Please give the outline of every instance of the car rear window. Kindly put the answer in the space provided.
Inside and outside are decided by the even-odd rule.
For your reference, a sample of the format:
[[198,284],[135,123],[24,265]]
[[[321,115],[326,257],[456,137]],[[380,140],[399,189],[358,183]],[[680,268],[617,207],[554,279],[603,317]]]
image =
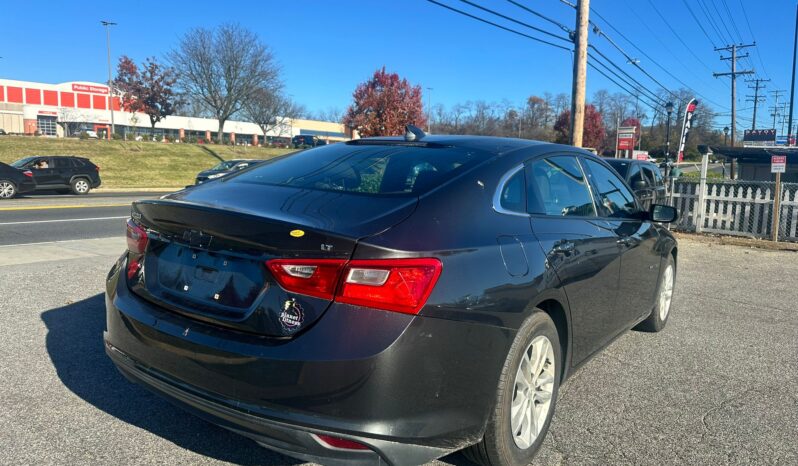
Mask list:
[[491,154],[483,151],[451,147],[429,147],[394,145],[360,145],[334,144],[305,151],[263,163],[254,169],[245,171],[227,181],[288,186],[306,189],[325,190],[372,195],[421,195],[482,161],[490,158]]
[[621,176],[621,178],[626,179],[630,164],[630,162],[624,162],[608,161],[609,165],[618,172]]

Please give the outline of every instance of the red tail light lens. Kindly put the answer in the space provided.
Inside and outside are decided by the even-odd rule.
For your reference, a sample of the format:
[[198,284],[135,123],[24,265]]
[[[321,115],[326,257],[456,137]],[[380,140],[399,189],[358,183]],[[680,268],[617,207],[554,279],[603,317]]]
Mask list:
[[436,259],[425,258],[423,259],[361,260],[353,260],[347,265],[340,289],[335,301],[411,314],[417,314],[426,302],[436,283],[442,268],[440,261]]
[[351,450],[369,450],[368,446],[352,440],[326,435],[317,434],[315,436],[322,445],[329,448]]
[[287,291],[316,297],[324,299],[333,299],[341,271],[346,261],[335,259],[313,259],[309,260],[289,259],[275,259],[267,262],[267,266],[278,283]]
[[23,171],[23,175],[27,177],[33,178],[33,174],[32,171],[28,170],[24,170],[26,171]]
[[351,261],[322,259],[277,259],[268,261],[267,265],[279,285],[287,291],[362,306],[411,314],[417,314],[426,302],[440,275],[442,266],[439,260],[430,258],[416,259],[356,260]]
[[146,230],[132,219],[128,219],[126,225],[126,234],[128,249],[131,252],[137,254],[142,254],[145,252],[148,242]]

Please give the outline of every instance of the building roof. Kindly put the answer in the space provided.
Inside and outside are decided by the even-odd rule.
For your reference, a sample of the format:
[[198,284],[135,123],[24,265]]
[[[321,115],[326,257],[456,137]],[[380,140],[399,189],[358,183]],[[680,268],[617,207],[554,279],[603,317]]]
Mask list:
[[798,163],[798,147],[785,147],[781,146],[765,147],[741,147],[719,146],[709,146],[713,154],[722,156],[728,159],[735,159],[740,163],[770,163],[771,156],[776,155],[787,155],[787,162],[791,164]]

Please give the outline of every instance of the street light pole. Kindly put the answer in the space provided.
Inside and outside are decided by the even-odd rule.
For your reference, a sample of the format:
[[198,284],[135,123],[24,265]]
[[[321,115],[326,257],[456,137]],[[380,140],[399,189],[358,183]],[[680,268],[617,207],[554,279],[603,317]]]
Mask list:
[[673,102],[668,102],[665,107],[667,113],[666,136],[666,149],[665,158],[666,166],[670,161],[670,135],[671,117],[673,110]]
[[425,87],[428,91],[428,110],[427,108],[428,125],[427,132],[431,134],[431,110],[432,112],[431,105],[431,93],[433,89],[432,87]]
[[110,37],[110,26],[114,26],[118,23],[102,20],[101,23],[106,29],[107,54],[108,68],[108,79],[109,99],[108,103],[111,117],[111,132],[109,135],[109,141],[115,133],[115,128],[113,104],[112,72],[111,60]]

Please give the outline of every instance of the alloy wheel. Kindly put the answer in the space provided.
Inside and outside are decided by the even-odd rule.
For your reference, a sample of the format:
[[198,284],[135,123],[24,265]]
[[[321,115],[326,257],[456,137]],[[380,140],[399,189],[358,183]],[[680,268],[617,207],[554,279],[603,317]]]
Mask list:
[[7,199],[13,198],[15,194],[15,187],[12,183],[5,181],[0,182],[0,198]]
[[540,335],[533,339],[524,352],[516,374],[511,409],[511,426],[514,442],[519,449],[526,449],[532,446],[542,431],[551,407],[554,388],[556,362],[552,345],[547,337]]
[[89,188],[89,186],[87,182],[83,180],[79,180],[75,183],[75,187],[76,191],[82,194],[88,192]]
[[659,299],[659,306],[660,320],[663,321],[667,318],[671,304],[674,284],[674,274],[673,265],[669,264],[663,273],[663,279]]

